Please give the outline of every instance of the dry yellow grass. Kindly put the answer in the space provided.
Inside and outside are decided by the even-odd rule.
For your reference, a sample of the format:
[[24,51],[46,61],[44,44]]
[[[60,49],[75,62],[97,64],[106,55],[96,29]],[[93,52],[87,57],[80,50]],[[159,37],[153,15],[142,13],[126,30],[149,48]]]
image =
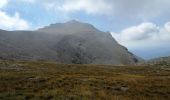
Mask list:
[[30,62],[4,61],[0,61],[0,100],[43,100],[170,100],[170,71],[161,69],[161,67],[147,66],[115,66],[93,65],[76,65],[58,64],[51,62]]

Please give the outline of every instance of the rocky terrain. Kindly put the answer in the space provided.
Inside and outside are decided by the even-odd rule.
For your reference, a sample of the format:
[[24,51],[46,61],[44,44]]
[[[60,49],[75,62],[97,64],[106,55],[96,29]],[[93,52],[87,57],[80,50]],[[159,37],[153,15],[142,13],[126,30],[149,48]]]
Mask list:
[[89,24],[80,22],[74,20],[65,23],[61,23],[53,24],[37,30],[35,31],[8,31],[0,30],[0,59],[5,60],[21,60],[44,61],[54,61],[62,63],[67,63],[72,64],[70,63],[79,64],[96,64],[119,65],[132,65],[140,61],[141,59],[133,54],[127,50],[127,48],[117,43],[117,41],[112,37],[110,33],[103,32],[97,29],[93,26]]
[[164,65],[170,66],[170,57],[161,57],[159,58],[151,59],[148,61],[146,62],[149,63],[151,65],[162,65],[166,66]]

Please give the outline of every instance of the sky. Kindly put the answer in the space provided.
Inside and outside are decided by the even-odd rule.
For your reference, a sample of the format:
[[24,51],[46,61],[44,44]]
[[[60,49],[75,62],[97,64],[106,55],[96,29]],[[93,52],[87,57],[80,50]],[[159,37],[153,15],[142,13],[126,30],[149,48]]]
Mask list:
[[138,56],[147,59],[163,56],[170,56],[170,0],[0,0],[0,29],[7,30],[35,30],[41,27],[46,26],[53,23],[57,23],[66,22],[74,19],[83,22],[90,23],[96,27],[100,30],[107,32],[109,31],[116,40],[121,44],[128,48],[132,52]]

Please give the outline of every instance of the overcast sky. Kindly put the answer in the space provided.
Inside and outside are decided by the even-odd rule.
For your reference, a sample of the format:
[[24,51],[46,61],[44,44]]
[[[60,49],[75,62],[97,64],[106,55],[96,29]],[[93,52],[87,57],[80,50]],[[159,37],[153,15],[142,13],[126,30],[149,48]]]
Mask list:
[[65,22],[74,19],[92,24],[99,29],[103,31],[110,31],[115,39],[121,44],[127,47],[131,51],[140,56],[146,58],[150,58],[162,56],[169,56],[170,54],[170,0],[0,0],[0,29],[9,30],[34,30],[41,27],[48,25],[52,23]]

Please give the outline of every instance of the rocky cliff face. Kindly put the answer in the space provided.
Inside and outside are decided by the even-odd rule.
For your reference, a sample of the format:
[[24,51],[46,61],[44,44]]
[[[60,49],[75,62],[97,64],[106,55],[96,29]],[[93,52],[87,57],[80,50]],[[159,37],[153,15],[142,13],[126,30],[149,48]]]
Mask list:
[[134,64],[140,60],[140,59],[131,53],[124,47],[117,43],[115,39],[112,37],[110,33],[106,33],[101,31],[97,29],[93,26],[89,24],[76,21],[72,21],[64,23],[53,24],[49,26],[40,29],[36,31],[5,31],[1,30],[0,33],[0,58],[3,59],[26,60],[46,60],[55,61],[63,63],[89,64],[110,64],[119,65],[130,64]]

